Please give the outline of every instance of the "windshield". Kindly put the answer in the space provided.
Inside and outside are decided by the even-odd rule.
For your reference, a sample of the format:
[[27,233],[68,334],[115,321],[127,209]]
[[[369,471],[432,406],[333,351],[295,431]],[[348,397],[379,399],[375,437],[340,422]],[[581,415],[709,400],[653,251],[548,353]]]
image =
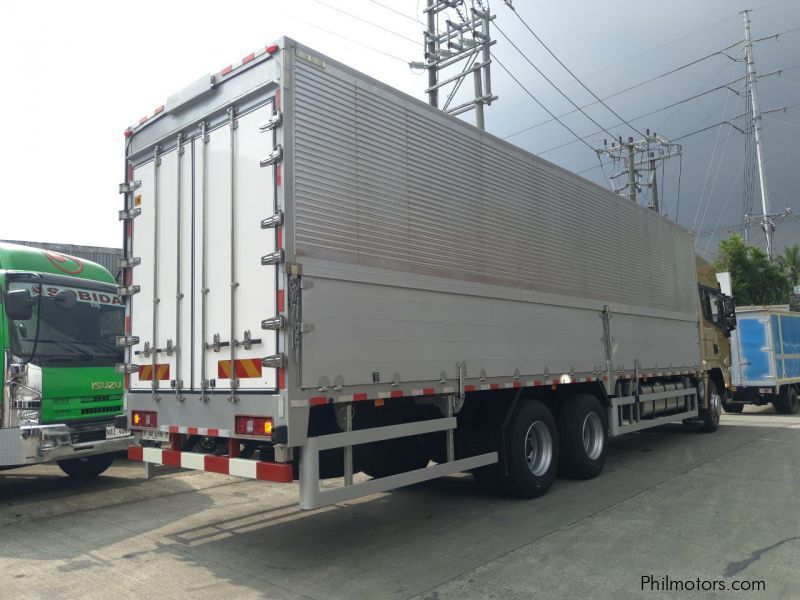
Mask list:
[[[10,344],[12,353],[23,361],[30,361],[39,365],[50,365],[56,363],[90,363],[94,366],[111,366],[123,360],[121,350],[116,345],[116,336],[124,334],[124,310],[122,301],[112,293],[105,293],[94,290],[44,284],[44,294],[40,295],[41,285],[29,282],[10,282],[8,291],[24,289],[31,293],[33,310],[30,319],[21,320],[9,319]],[[55,297],[68,293],[76,302],[59,302]]]

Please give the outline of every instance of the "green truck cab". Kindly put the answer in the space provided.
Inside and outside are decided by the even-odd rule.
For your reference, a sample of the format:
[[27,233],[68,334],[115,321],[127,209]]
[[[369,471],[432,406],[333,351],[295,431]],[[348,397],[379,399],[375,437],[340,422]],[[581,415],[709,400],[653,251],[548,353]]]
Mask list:
[[3,361],[3,387],[0,405],[0,469],[56,461],[65,473],[74,477],[93,477],[105,471],[113,462],[114,453],[125,450],[132,441],[123,416],[123,377],[117,373],[116,364],[123,361],[115,339],[124,333],[124,304],[117,294],[116,282],[110,273],[100,265],[56,252],[0,242],[0,349]]

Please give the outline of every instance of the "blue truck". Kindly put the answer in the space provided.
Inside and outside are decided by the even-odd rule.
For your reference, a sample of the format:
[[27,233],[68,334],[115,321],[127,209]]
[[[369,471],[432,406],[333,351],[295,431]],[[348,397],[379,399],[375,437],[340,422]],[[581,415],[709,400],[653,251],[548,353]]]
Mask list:
[[745,404],[764,405],[771,403],[778,414],[796,414],[800,408],[800,397],[798,393],[800,386],[800,313],[790,311],[787,306],[777,306],[736,307],[738,327],[732,334],[731,342],[732,358],[732,383],[735,389],[732,400],[722,404],[726,412],[741,413]]

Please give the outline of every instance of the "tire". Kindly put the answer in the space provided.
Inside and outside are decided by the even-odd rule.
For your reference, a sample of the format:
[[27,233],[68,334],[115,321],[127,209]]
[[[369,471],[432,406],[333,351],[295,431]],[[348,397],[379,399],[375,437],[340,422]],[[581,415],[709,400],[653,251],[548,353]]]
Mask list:
[[568,399],[558,418],[558,425],[560,445],[560,464],[559,473],[567,477],[578,479],[587,479],[594,478],[602,472],[606,458],[608,424],[606,411],[597,398],[590,394],[578,394]]
[[719,425],[722,408],[722,396],[717,389],[717,386],[713,380],[709,379],[707,387],[708,402],[709,408],[701,408],[699,412],[700,426],[701,431],[708,433],[714,432],[718,429]]
[[424,468],[430,463],[431,455],[428,445],[422,435],[413,437],[399,438],[374,443],[370,449],[369,463],[363,472],[372,478],[380,478]]
[[772,403],[777,413],[782,414],[797,414],[800,409],[800,399],[795,388],[792,386],[788,386],[778,399],[774,400]]
[[739,403],[727,402],[723,401],[722,406],[723,410],[727,413],[732,414],[741,414],[744,408],[744,404]]
[[552,414],[542,402],[535,400],[527,400],[519,407],[506,436],[506,446],[504,454],[508,469],[508,476],[504,478],[503,489],[508,494],[526,499],[540,496],[547,492],[556,476],[558,468],[559,456],[558,430]]
[[112,454],[104,454],[94,455],[71,459],[62,460],[57,463],[61,470],[73,479],[90,479],[100,475],[108,469],[114,461],[116,455]]

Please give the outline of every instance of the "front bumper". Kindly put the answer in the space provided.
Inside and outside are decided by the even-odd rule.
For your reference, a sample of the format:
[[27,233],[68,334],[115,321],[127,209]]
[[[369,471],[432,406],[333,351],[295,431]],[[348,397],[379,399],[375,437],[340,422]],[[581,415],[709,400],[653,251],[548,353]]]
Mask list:
[[[63,424],[3,429],[0,430],[0,467],[21,466],[55,461],[89,455],[126,451],[128,446],[136,442],[132,435],[128,436],[74,443],[76,430]],[[101,428],[105,431],[105,422]]]

